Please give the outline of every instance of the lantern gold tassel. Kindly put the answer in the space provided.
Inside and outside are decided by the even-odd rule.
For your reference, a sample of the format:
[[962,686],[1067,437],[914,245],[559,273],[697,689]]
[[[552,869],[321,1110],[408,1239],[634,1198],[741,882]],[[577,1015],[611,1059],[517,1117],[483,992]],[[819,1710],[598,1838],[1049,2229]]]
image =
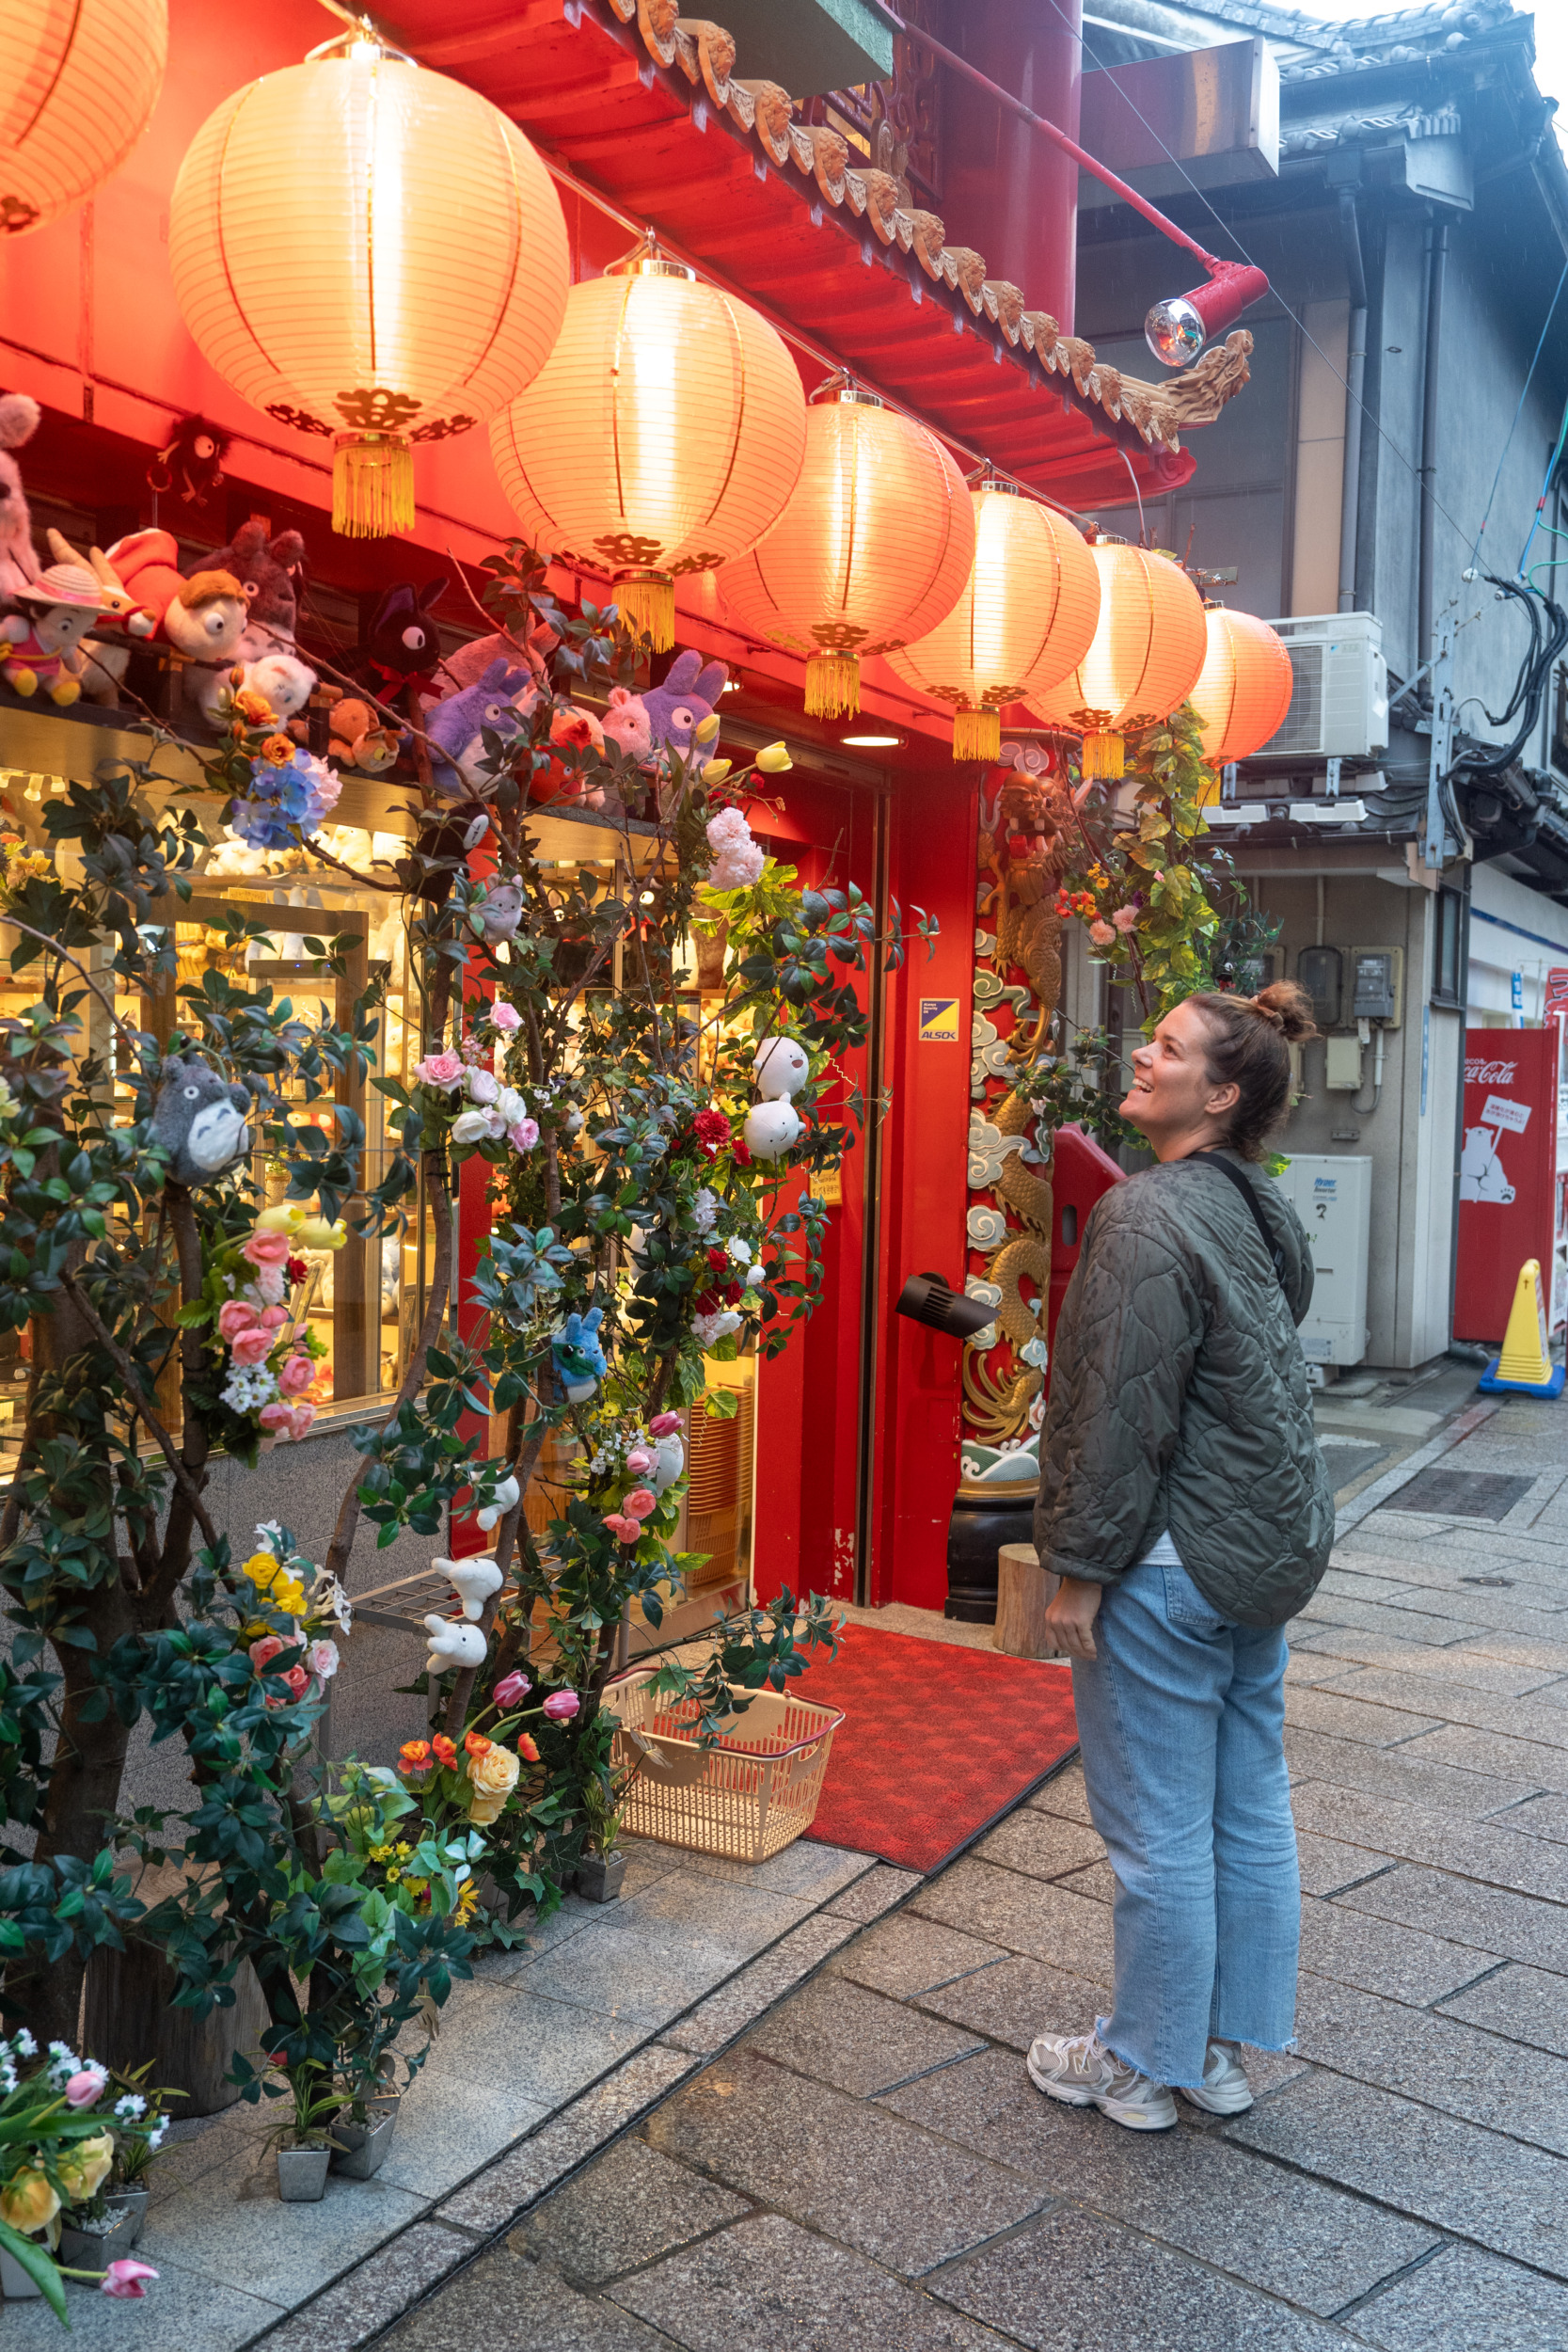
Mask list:
[[367,433],[338,436],[334,446],[332,527],[337,532],[356,537],[390,537],[411,533],[416,523],[412,452],[409,442],[399,435]]
[[996,762],[1001,755],[1001,726],[999,710],[993,705],[975,709],[960,708],[956,714],[954,723],[953,754],[956,761]]
[[621,618],[634,636],[646,639],[655,652],[670,651],[674,644],[674,598],[673,579],[667,574],[646,571],[623,575],[614,581],[613,595]]
[[1118,732],[1092,731],[1084,735],[1081,768],[1084,779],[1119,780],[1124,774],[1124,739]]
[[841,652],[817,652],[809,657],[806,667],[804,708],[807,715],[830,718],[852,715],[860,710],[858,658],[853,654]]

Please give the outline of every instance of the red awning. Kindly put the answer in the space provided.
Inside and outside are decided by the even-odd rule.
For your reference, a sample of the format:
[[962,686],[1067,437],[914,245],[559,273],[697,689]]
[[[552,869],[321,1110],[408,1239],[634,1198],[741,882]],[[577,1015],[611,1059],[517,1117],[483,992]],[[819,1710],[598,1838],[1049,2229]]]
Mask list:
[[1250,336],[1239,332],[1181,378],[1154,387],[1123,377],[1007,283],[987,279],[982,256],[945,243],[944,225],[931,214],[903,208],[891,176],[850,167],[848,145],[832,130],[799,123],[777,85],[745,81],[729,35],[714,24],[677,20],[672,0],[516,0],[465,8],[456,30],[451,0],[397,0],[395,33],[422,62],[479,88],[515,120],[558,165],[862,377],[1021,479],[1076,509],[1127,501],[1131,475],[1145,495],[1182,484],[1194,469],[1180,432],[1211,420],[1245,379]]

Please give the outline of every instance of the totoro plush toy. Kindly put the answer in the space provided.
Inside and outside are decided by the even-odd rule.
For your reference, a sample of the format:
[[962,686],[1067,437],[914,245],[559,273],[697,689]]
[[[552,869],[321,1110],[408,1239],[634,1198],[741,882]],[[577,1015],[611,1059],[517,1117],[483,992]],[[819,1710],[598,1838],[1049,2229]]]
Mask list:
[[167,1181],[189,1188],[214,1182],[250,1149],[250,1131],[246,1120],[252,1098],[245,1086],[230,1083],[199,1055],[176,1056],[166,1062],[152,1114],[152,1139],[171,1154]]

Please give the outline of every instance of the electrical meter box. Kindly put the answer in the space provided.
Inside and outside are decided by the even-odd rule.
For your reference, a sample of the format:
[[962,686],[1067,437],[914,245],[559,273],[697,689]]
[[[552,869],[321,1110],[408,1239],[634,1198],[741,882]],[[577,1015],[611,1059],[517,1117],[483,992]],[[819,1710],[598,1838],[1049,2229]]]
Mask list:
[[1368,1343],[1367,1305],[1372,1167],[1371,1156],[1324,1155],[1292,1156],[1278,1182],[1307,1232],[1314,1264],[1314,1289],[1308,1313],[1299,1331],[1303,1351],[1309,1362],[1349,1367],[1364,1360]]
[[1320,946],[1300,949],[1297,960],[1299,983],[1312,999],[1312,1018],[1319,1030],[1325,1032],[1338,1026],[1340,1017],[1343,958],[1338,946]]
[[1395,1029],[1402,1025],[1402,1009],[1403,949],[1397,947],[1356,947],[1351,950],[1351,1000],[1347,1016],[1353,1020],[1368,1019]]

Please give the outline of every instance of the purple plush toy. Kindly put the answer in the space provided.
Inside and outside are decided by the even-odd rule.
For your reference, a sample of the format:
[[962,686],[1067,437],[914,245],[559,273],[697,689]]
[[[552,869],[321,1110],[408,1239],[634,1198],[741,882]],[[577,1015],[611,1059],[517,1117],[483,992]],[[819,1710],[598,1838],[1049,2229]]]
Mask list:
[[483,756],[483,733],[486,728],[505,738],[518,735],[540,691],[530,671],[512,667],[503,657],[492,661],[475,683],[436,706],[425,717],[425,730],[434,753],[432,781],[436,793],[451,801],[483,800],[493,795],[497,780],[479,771]]
[[653,753],[664,747],[685,757],[690,754],[694,729],[715,710],[727,677],[727,667],[718,660],[704,665],[700,652],[687,648],[677,656],[662,684],[646,691],[641,698],[650,720]]

